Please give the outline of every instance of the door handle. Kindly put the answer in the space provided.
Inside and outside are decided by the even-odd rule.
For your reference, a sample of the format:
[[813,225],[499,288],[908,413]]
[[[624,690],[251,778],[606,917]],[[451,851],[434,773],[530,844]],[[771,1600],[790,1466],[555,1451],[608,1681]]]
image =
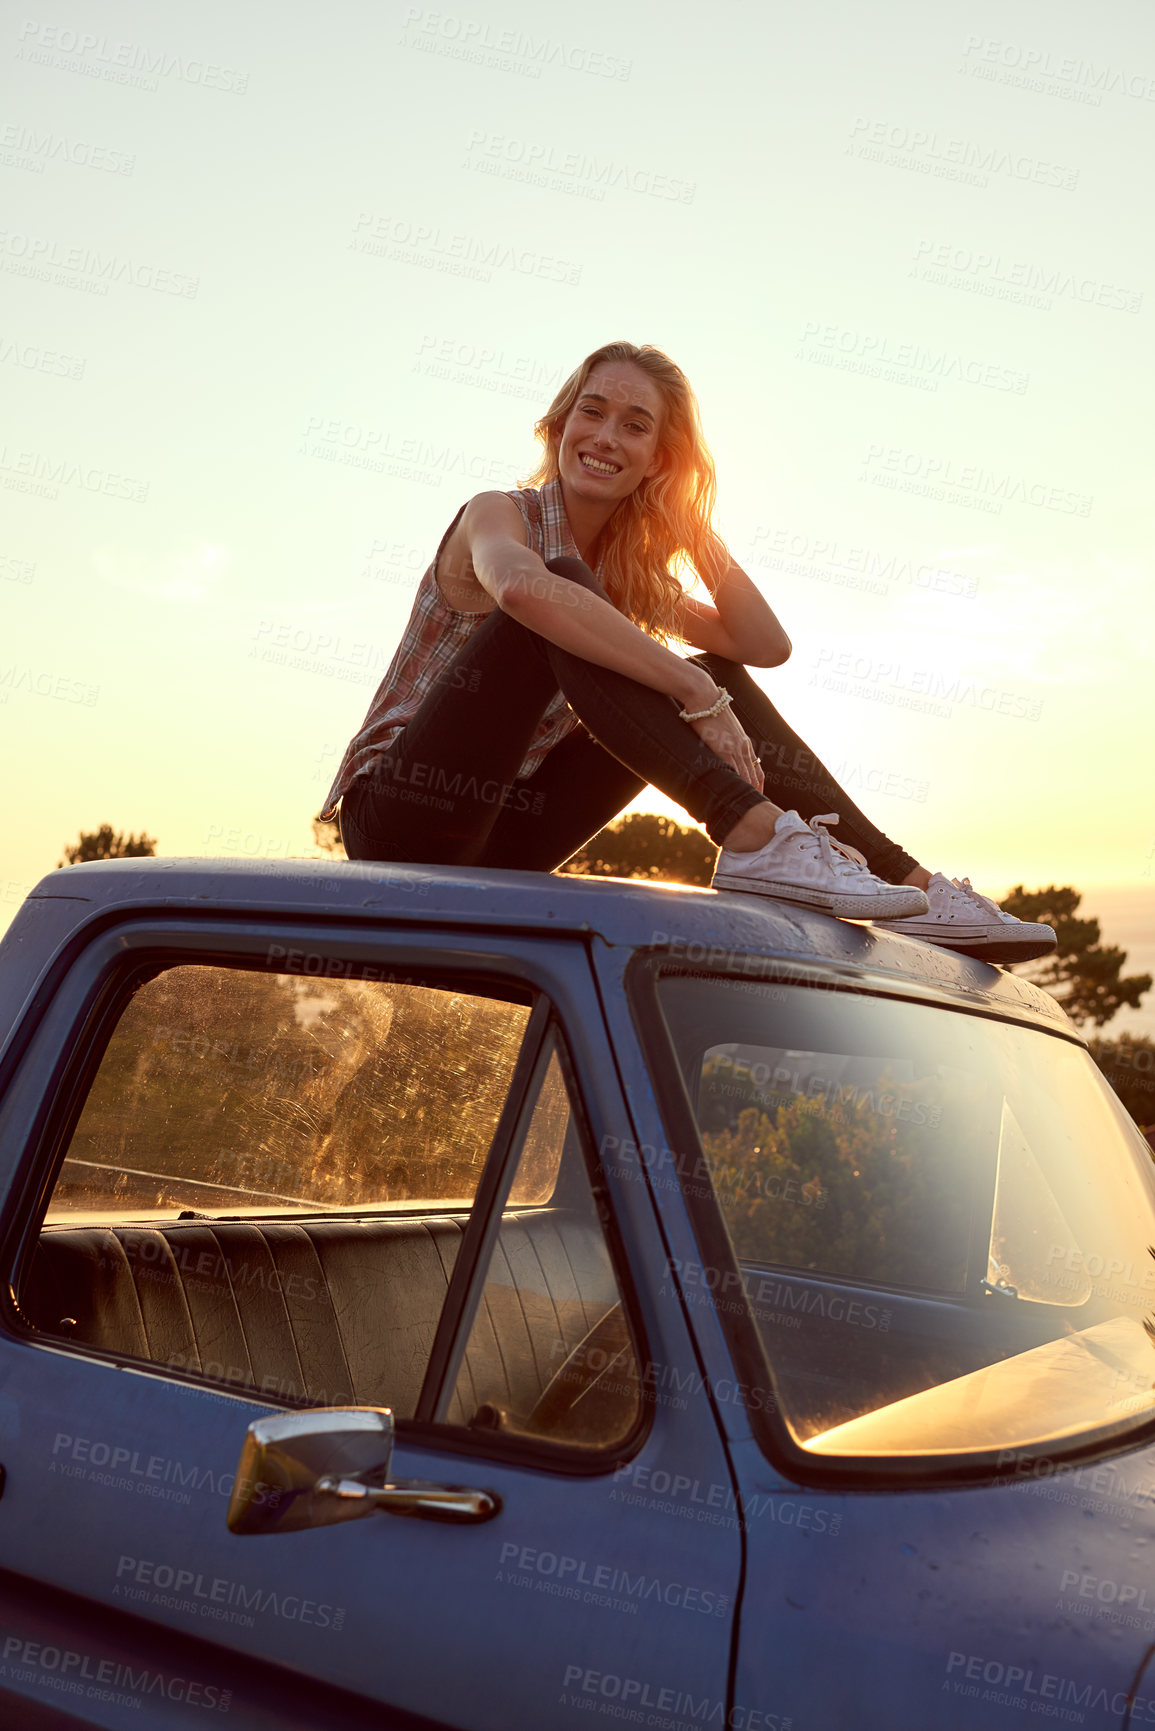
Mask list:
[[492,1519],[501,1511],[501,1499],[495,1494],[484,1490],[434,1484],[421,1481],[401,1481],[375,1488],[358,1480],[329,1475],[317,1480],[316,1493],[335,1496],[360,1505],[362,1509],[450,1522],[477,1523]]

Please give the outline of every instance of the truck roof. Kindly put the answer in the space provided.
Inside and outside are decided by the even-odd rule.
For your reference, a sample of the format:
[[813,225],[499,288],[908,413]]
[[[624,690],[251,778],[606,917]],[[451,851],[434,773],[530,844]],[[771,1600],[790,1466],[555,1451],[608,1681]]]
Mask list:
[[758,955],[800,962],[866,984],[891,982],[922,987],[935,997],[1036,1021],[1076,1037],[1078,1033],[1054,998],[1003,969],[861,923],[824,916],[767,897],[639,880],[521,871],[301,859],[261,860],[165,857],[100,861],[66,867],[48,874],[27,897],[0,946],[0,1040],[11,1016],[54,957],[89,926],[116,917],[189,910],[410,925],[433,922],[493,931],[545,931],[601,938],[606,944],[641,949],[663,948],[697,966],[718,966],[727,955]]

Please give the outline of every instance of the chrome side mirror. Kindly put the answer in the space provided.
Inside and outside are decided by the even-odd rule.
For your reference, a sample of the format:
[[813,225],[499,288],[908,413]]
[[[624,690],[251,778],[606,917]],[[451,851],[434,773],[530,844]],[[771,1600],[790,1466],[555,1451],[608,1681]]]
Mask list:
[[252,1422],[245,1436],[227,1516],[228,1529],[239,1535],[292,1532],[356,1519],[373,1512],[394,1513],[444,1521],[473,1523],[490,1519],[500,1511],[500,1498],[486,1491],[408,1481],[388,1483],[395,1423],[389,1408],[350,1407],[275,1414]]

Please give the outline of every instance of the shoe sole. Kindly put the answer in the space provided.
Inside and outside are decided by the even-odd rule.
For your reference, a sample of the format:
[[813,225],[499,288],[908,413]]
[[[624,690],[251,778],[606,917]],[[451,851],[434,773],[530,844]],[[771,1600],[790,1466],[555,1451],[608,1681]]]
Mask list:
[[1057,940],[1049,941],[1026,936],[1018,940],[999,934],[967,936],[944,929],[936,932],[894,931],[893,935],[908,937],[917,942],[928,943],[990,963],[1008,964],[1043,958],[1054,954],[1057,947]]
[[921,891],[894,886],[903,890],[902,896],[862,895],[856,896],[840,895],[800,886],[771,883],[764,879],[728,873],[713,877],[711,888],[754,894],[804,907],[810,910],[850,919],[868,920],[901,918],[906,914],[920,912],[925,899]]

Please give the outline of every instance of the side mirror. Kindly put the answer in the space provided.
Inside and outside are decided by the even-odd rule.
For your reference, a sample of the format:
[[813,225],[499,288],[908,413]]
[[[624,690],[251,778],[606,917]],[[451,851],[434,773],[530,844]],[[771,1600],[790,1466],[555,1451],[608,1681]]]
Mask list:
[[376,1511],[444,1521],[474,1523],[492,1518],[501,1510],[501,1499],[488,1491],[414,1481],[388,1482],[394,1439],[394,1419],[389,1408],[316,1408],[296,1413],[279,1413],[253,1422],[246,1433],[227,1515],[228,1529],[239,1535],[292,1532],[356,1519]]
[[320,1408],[300,1412],[280,1413],[252,1422],[243,1443],[227,1515],[228,1529],[237,1534],[292,1532],[357,1518],[361,1510],[318,1490],[322,1479],[367,1476],[386,1483],[394,1442],[394,1419],[390,1409],[366,1408]]

